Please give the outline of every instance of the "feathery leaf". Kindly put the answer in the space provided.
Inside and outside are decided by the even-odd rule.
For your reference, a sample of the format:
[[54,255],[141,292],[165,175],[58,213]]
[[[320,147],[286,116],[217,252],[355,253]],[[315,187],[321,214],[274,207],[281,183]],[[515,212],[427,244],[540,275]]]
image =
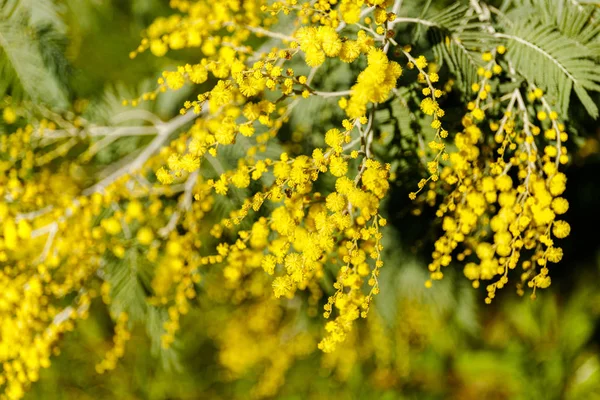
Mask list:
[[66,105],[67,101],[66,95],[57,78],[46,65],[35,38],[31,31],[24,25],[11,19],[0,21],[0,78],[0,97],[9,94],[18,99],[28,98],[35,102],[48,104],[53,106],[62,107]]
[[553,25],[549,25],[536,18],[531,18],[523,21],[517,21],[508,33],[496,33],[496,37],[508,40],[507,46],[509,50],[507,56],[519,74],[523,75],[529,82],[544,89],[554,98],[560,111],[565,113],[569,106],[570,94],[573,89],[590,115],[595,118],[598,116],[598,107],[589,95],[588,91],[600,91],[600,69],[598,65],[590,56],[589,48],[560,32]]

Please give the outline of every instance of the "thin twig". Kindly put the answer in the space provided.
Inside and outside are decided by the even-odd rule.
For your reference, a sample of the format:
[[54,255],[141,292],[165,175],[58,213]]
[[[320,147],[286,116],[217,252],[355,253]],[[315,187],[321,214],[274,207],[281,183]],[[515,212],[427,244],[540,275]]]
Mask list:
[[158,232],[161,237],[167,237],[176,227],[178,222],[181,217],[182,212],[188,211],[191,206],[192,202],[193,194],[193,189],[197,181],[199,173],[198,169],[190,174],[185,183],[184,192],[178,205],[177,210],[173,213],[166,226],[160,229]]
[[353,92],[350,90],[346,90],[344,91],[326,92],[318,91],[314,91],[313,94],[326,98],[331,97],[341,97],[350,95]]
[[260,27],[255,27],[246,25],[244,28],[260,36],[265,36],[285,41],[292,42],[296,39],[292,37],[281,33],[275,32],[270,31]]
[[131,162],[120,168],[99,182],[83,191],[83,195],[88,195],[102,191],[108,186],[123,176],[141,168],[146,161],[159,149],[168,138],[170,134],[182,126],[200,116],[192,112],[188,112],[173,119],[167,123],[163,123],[156,126],[158,134],[142,152]]

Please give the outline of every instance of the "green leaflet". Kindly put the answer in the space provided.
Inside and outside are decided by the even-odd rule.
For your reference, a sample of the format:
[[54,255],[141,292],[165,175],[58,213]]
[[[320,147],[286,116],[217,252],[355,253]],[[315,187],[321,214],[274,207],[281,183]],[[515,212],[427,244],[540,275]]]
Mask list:
[[37,103],[43,103],[58,107],[64,107],[67,103],[65,90],[61,87],[57,78],[45,63],[35,38],[30,29],[23,25],[11,20],[0,21],[0,75],[4,76],[0,84],[0,97],[9,94],[18,99],[27,98]]
[[[526,78],[530,84],[541,87],[554,99],[557,109],[565,114],[569,108],[572,91],[591,116],[597,118],[599,113],[596,101],[591,96],[590,91],[600,91],[600,69],[598,62],[600,51],[598,36],[600,28],[595,7],[584,6],[563,0],[555,0],[551,6],[539,0],[528,0],[506,17],[506,32],[498,33],[494,36],[507,40],[509,51],[506,56],[519,74]],[[531,8],[535,10],[532,17]]]

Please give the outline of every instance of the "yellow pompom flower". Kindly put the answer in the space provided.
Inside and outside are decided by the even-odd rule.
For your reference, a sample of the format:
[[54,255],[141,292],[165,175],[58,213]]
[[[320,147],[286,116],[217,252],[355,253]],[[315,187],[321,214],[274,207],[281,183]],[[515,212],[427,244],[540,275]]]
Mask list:
[[553,230],[552,231],[554,235],[555,236],[560,239],[567,237],[570,233],[570,225],[565,221],[555,221],[553,226]]
[[136,237],[139,243],[143,245],[148,245],[153,241],[154,237],[154,235],[152,231],[149,227],[143,227],[138,230]]
[[333,176],[340,177],[346,174],[348,170],[348,166],[346,161],[341,157],[333,155],[331,158],[329,169]]

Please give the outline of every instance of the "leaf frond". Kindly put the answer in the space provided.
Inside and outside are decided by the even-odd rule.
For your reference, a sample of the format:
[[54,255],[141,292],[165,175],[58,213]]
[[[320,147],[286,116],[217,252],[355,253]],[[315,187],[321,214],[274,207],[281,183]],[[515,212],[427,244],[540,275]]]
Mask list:
[[517,21],[511,30],[506,33],[496,33],[495,37],[507,40],[507,45],[509,49],[508,58],[518,73],[525,77],[529,83],[542,88],[553,97],[560,111],[564,113],[568,110],[571,92],[575,91],[577,96],[590,115],[595,118],[598,116],[598,107],[589,95],[587,91],[598,91],[600,87],[600,69],[598,65],[590,55],[589,48],[578,41],[562,33],[553,25],[547,25],[542,19],[530,18],[526,20]]

